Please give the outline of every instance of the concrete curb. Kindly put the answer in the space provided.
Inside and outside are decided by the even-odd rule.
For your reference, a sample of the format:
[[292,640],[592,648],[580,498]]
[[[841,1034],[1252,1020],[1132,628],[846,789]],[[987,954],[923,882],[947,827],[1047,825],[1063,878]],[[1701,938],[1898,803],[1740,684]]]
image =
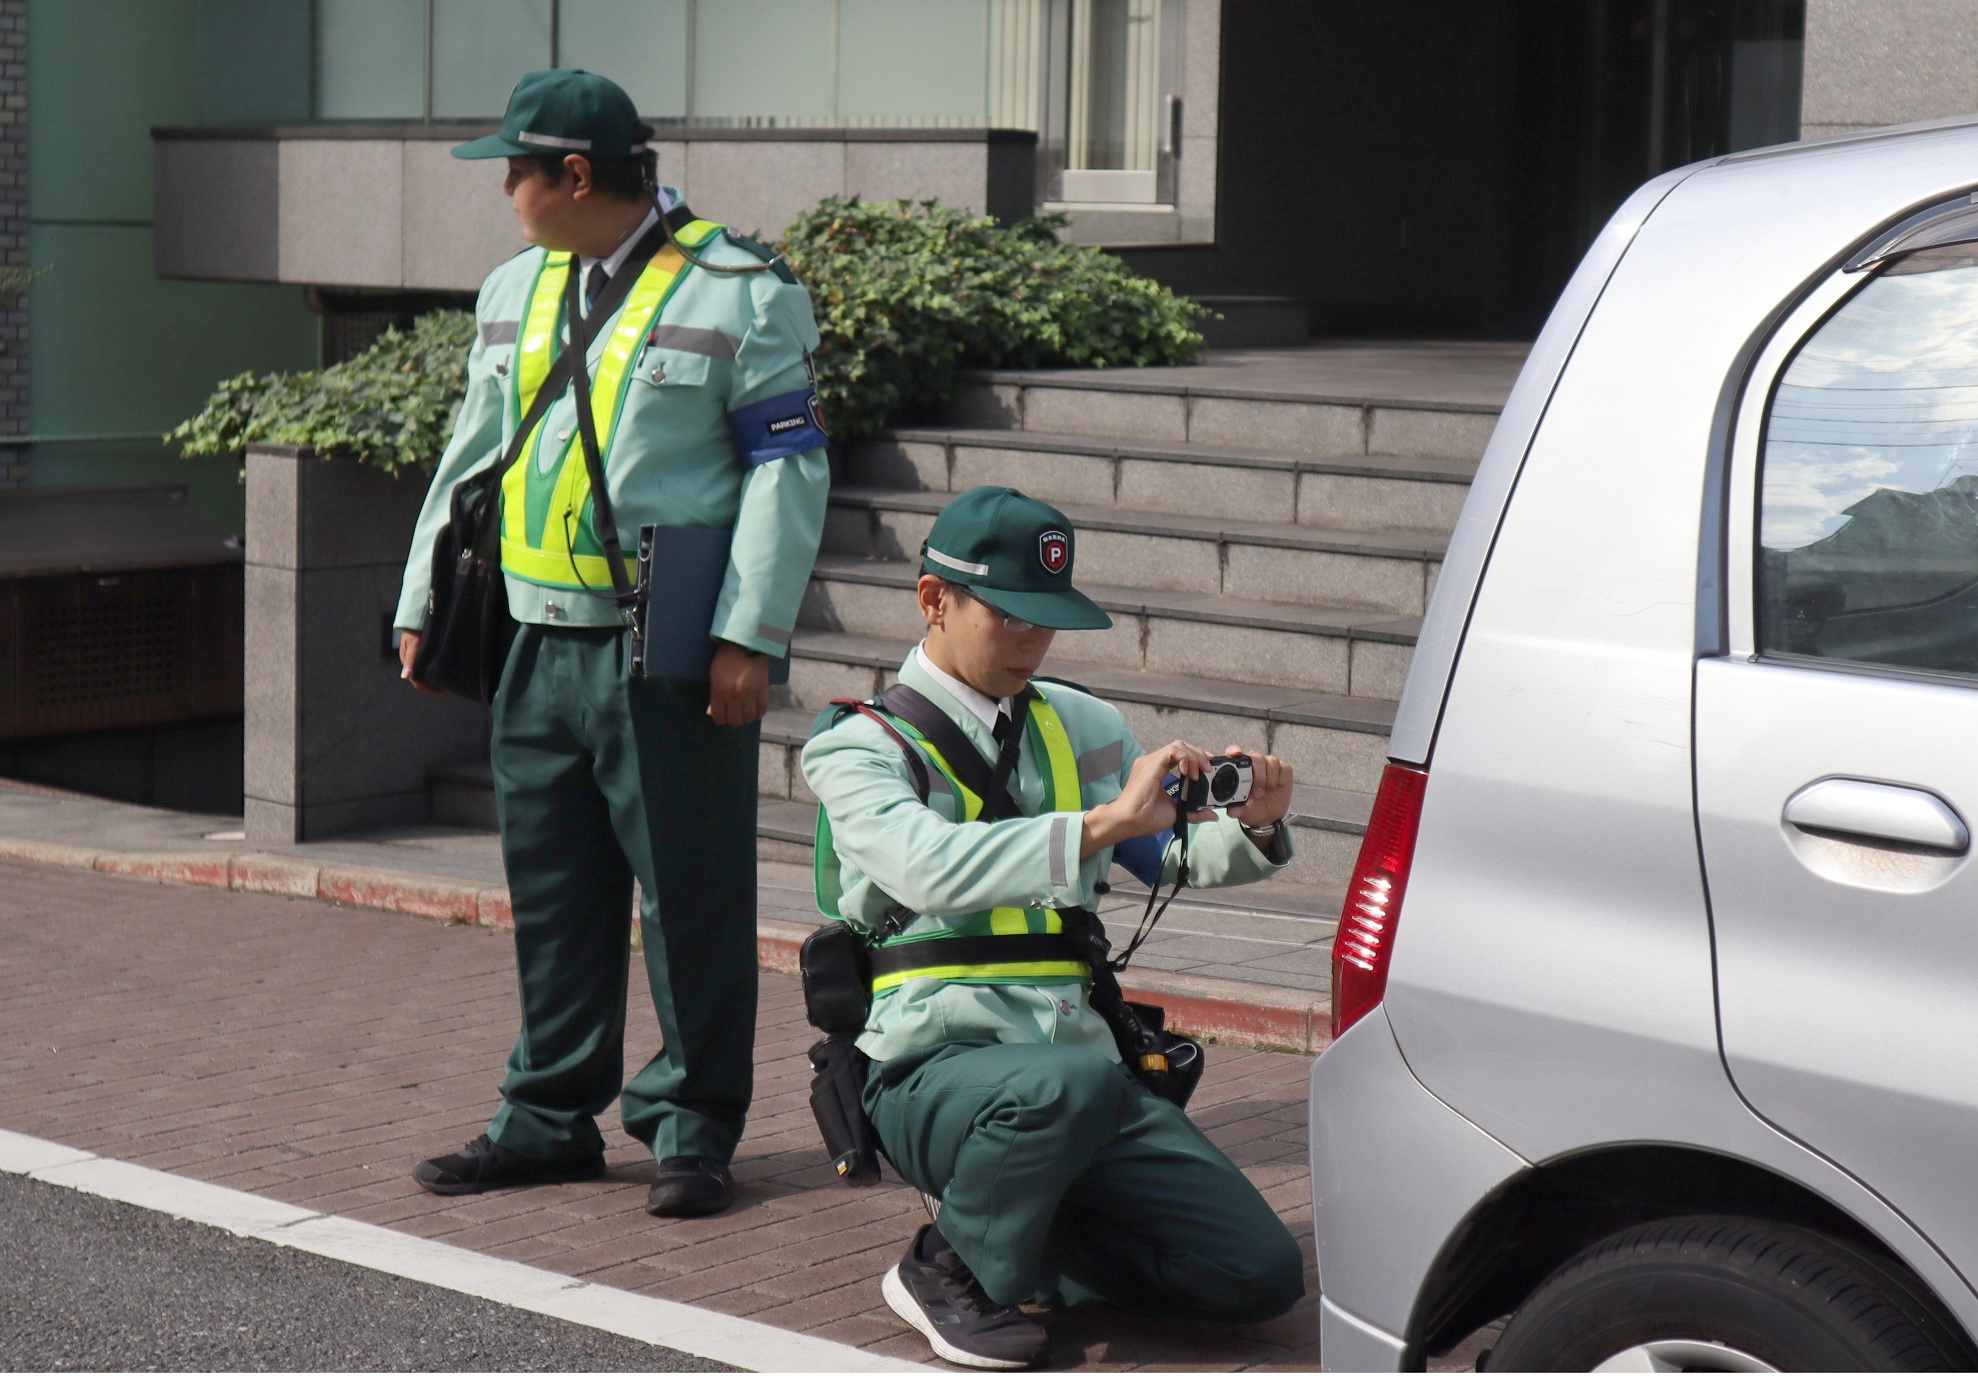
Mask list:
[[[97,851],[92,848],[0,835],[0,859],[252,893],[268,894],[512,930],[512,911],[507,888],[412,873],[305,861],[266,853],[218,851],[154,852]],[[1171,1028],[1234,1043],[1316,1054],[1329,1042],[1330,1003],[1307,992],[1192,975],[1149,971],[1130,973],[1122,983],[1129,998],[1163,1005]],[[812,929],[802,924],[764,918],[758,922],[757,952],[761,968],[795,975],[802,943]]]

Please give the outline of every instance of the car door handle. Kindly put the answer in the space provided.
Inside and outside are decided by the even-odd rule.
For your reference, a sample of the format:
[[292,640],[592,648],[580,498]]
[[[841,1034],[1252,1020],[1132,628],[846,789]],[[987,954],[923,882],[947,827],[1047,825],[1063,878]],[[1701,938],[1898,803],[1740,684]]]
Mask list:
[[1940,797],[1924,789],[1845,778],[1829,778],[1804,786],[1787,801],[1783,814],[1784,821],[1799,828],[1962,853],[1970,846],[1970,832],[1960,815]]

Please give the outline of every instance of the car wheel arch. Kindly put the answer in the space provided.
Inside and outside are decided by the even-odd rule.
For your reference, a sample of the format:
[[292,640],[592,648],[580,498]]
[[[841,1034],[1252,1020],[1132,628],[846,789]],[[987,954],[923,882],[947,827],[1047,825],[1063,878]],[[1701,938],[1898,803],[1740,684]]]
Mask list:
[[1548,1276],[1586,1248],[1622,1229],[1658,1219],[1701,1213],[1735,1214],[1799,1224],[1869,1253],[1908,1276],[1920,1291],[1934,1296],[1948,1323],[1963,1328],[1926,1282],[1858,1219],[1802,1184],[1742,1158],[1681,1145],[1616,1143],[1555,1158],[1518,1174],[1480,1202],[1451,1233],[1424,1277],[1405,1336],[1412,1370],[1430,1356],[1441,1356],[1483,1325],[1514,1312]]

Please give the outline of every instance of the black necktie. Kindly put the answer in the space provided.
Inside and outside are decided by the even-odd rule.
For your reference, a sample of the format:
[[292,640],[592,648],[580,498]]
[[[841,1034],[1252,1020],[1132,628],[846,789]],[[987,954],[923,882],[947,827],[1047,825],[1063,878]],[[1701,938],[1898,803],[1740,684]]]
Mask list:
[[591,267],[586,278],[585,307],[587,313],[609,281],[609,274],[602,259]]
[[999,710],[997,718],[992,730],[993,738],[999,747],[1005,745],[1013,725],[1010,715],[1005,711]]

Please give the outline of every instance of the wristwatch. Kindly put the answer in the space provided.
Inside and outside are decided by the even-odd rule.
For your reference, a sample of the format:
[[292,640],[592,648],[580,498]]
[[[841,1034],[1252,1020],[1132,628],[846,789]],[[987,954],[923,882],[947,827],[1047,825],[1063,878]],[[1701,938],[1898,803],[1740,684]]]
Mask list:
[[1284,829],[1284,820],[1280,818],[1264,825],[1255,827],[1239,823],[1243,832],[1254,841],[1268,847],[1275,844]]

